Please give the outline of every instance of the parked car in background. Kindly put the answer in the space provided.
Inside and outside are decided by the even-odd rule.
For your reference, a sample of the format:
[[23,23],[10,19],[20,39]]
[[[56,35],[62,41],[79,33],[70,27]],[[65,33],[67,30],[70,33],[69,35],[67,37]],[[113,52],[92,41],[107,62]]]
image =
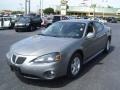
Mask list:
[[11,28],[11,18],[6,16],[7,17],[0,17],[0,29]]
[[16,72],[20,75],[26,78],[39,79],[45,79],[49,80],[62,76],[66,75],[71,78],[74,78],[80,74],[83,65],[104,51],[105,52],[109,52],[110,50],[110,45],[112,37],[111,31],[110,27],[108,27],[105,25],[97,21],[87,20],[65,20],[54,23],[50,26],[39,34],[25,39],[16,43],[10,47],[10,51],[7,53],[8,63],[12,71]]
[[21,17],[22,17],[24,16],[20,14],[20,16],[18,13],[17,15],[13,15],[9,16],[11,17],[11,28],[12,30],[15,26],[15,24],[19,19]]
[[17,22],[15,24],[15,31],[17,32],[28,31],[32,31],[36,29],[37,27],[41,27],[41,23],[42,21],[40,16],[31,17],[29,16],[24,16],[20,18],[19,18]]
[[91,20],[95,20],[100,22],[104,24],[108,23],[107,22],[107,20],[103,19],[105,18],[99,17],[92,18],[94,17],[88,19]]
[[108,19],[107,17],[107,21],[111,23],[117,23],[117,19],[113,17],[109,17]]
[[105,24],[107,23],[107,20],[106,20],[102,18],[98,18],[98,21]]
[[49,17],[48,18],[48,22],[47,27],[53,23],[54,23],[61,20],[66,20],[70,19],[66,16],[62,15],[54,15]]
[[78,17],[76,16],[68,16],[69,19],[78,19]]

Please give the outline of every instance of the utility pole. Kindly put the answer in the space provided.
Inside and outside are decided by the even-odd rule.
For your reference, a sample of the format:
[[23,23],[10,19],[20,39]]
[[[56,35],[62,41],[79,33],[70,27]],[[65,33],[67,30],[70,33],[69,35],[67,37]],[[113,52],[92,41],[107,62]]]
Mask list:
[[44,1],[40,0],[40,13],[42,19],[43,9],[43,2]]
[[104,12],[105,8],[106,3],[107,5],[108,0],[104,0],[102,1],[103,3],[103,19],[105,16],[105,10]]
[[32,1],[28,0],[29,8],[29,14],[31,11],[30,12],[31,9],[31,2]]
[[27,0],[25,0],[25,14],[27,14]]
[[30,12],[31,8],[31,4],[30,0],[25,0],[25,14],[31,13]]

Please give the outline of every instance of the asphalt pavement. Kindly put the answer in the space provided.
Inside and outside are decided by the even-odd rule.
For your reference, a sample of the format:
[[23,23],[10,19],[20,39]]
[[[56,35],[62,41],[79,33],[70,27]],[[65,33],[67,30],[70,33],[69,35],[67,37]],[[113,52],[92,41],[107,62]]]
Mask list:
[[69,80],[68,78],[64,77],[63,77],[50,81],[33,80],[20,78],[17,76],[12,72],[7,64],[7,62],[6,53],[8,52],[10,45],[11,45],[16,42],[27,37],[40,33],[41,30],[38,30],[34,32],[24,32],[18,33],[13,30],[0,30],[0,90],[120,90],[120,23],[116,23],[118,24],[107,24],[111,27],[112,31],[112,43],[111,50],[109,54],[101,54],[91,61],[85,65],[83,70],[78,78],[74,80]]

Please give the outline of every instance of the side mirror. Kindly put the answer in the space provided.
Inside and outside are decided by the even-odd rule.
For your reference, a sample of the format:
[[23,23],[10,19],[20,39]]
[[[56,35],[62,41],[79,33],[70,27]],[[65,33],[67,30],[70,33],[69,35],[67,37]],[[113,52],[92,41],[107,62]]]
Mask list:
[[88,33],[87,36],[88,39],[96,37],[95,36],[95,34],[93,33]]

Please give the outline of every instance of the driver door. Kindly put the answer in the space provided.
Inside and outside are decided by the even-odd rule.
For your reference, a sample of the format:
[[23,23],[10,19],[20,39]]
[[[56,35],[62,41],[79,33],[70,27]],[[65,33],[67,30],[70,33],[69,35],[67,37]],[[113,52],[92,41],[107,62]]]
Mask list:
[[[97,53],[97,48],[99,48],[96,43],[97,42],[96,35],[96,31],[95,31],[93,22],[90,22],[87,27],[87,29],[85,35],[84,43],[83,47],[84,45],[84,50],[85,60],[89,60],[88,59],[93,56]],[[93,33],[94,35],[94,37],[90,38],[87,37],[88,33]],[[87,62],[88,61],[86,61],[86,62]]]

